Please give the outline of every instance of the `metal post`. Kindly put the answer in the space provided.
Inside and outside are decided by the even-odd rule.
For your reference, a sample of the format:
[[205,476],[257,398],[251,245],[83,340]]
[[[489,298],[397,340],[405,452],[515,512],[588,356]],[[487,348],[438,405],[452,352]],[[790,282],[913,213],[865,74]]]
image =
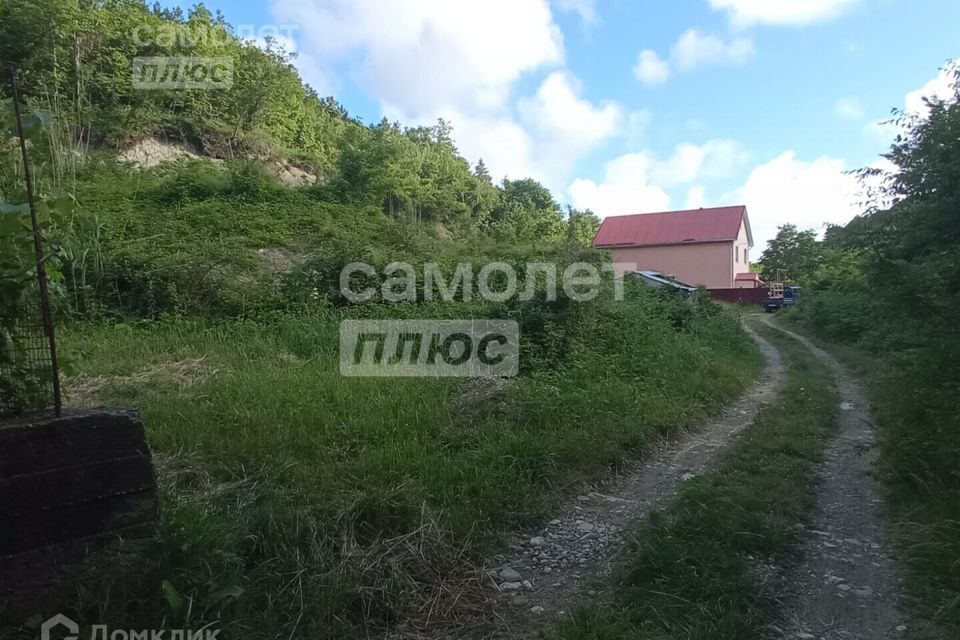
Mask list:
[[20,108],[20,99],[15,68],[10,67],[9,75],[15,112],[16,122],[23,165],[27,195],[30,212],[40,294],[41,313],[44,330],[49,343],[53,395],[55,415],[60,417],[62,407],[57,355],[54,328],[49,298],[48,285],[43,256],[41,231],[34,198],[33,185]]

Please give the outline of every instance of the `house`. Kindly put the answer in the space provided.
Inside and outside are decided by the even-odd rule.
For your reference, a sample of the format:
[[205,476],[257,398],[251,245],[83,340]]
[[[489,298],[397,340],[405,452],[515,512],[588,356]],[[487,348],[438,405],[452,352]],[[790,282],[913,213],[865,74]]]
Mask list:
[[735,288],[762,288],[768,286],[760,279],[759,274],[752,272],[745,272],[743,273],[737,273],[735,279]]
[[754,245],[746,206],[733,206],[608,217],[603,220],[593,242],[594,247],[609,249],[612,253],[615,271],[618,276],[635,271],[653,271],[665,274],[683,282],[704,286],[710,289],[736,288],[738,275],[745,274],[742,278],[752,278],[749,268],[749,249]]

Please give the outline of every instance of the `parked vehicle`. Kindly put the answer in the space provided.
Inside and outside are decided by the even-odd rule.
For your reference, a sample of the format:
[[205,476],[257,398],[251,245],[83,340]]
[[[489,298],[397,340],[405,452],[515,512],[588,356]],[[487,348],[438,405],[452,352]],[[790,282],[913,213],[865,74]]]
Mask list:
[[769,296],[760,302],[766,312],[771,313],[779,310],[785,307],[794,305],[799,303],[801,295],[800,287],[791,285],[785,286],[781,283],[773,283],[770,288]]

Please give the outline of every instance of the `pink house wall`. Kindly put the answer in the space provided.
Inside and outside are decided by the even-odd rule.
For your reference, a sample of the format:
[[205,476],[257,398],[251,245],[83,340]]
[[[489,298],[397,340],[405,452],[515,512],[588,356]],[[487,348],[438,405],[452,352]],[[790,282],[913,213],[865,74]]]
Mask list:
[[741,224],[737,239],[734,244],[734,268],[735,274],[740,273],[749,272],[749,241],[745,224]]
[[674,276],[681,281],[694,285],[703,285],[709,288],[734,288],[734,243],[730,241],[676,245],[629,247],[610,247],[617,275],[632,271],[651,270]]

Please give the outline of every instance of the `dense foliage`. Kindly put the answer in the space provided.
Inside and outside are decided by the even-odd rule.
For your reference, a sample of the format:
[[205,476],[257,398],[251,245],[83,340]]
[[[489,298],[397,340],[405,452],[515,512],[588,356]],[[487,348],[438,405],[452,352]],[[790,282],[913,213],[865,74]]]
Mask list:
[[[36,246],[19,135],[22,128],[24,141],[31,145],[44,145],[50,115],[42,111],[24,112],[18,122],[13,100],[0,100],[0,417],[40,411],[53,405],[52,382],[47,357],[37,346],[45,343],[47,334],[41,313]],[[67,194],[59,193],[51,182],[41,180],[36,183],[33,195],[34,214],[41,227],[40,240],[44,243],[46,275],[54,288],[60,282],[58,242],[58,234],[73,211],[73,199]]]

